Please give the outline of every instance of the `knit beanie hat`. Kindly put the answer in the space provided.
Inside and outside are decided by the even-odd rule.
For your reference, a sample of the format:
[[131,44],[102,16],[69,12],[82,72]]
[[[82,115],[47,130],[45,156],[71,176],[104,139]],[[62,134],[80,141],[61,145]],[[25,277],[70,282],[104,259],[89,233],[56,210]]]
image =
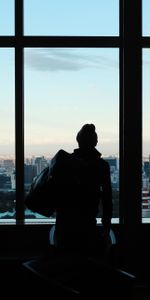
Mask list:
[[93,124],[87,124],[83,125],[79,132],[77,134],[76,139],[79,145],[79,147],[95,147],[97,145],[98,139],[97,134],[95,130],[95,125]]

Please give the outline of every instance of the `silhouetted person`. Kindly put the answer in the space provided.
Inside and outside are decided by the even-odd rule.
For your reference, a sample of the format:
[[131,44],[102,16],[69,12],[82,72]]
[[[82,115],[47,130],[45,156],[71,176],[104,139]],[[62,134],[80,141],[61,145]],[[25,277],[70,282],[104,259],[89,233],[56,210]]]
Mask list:
[[[99,292],[104,299],[111,295],[117,299],[127,299],[130,294],[133,283],[132,277],[128,276],[127,273],[120,271],[110,264],[108,260],[109,256],[105,256],[111,223],[112,211],[112,194],[109,165],[101,156],[96,147],[98,139],[94,124],[85,124],[78,133],[76,137],[79,147],[70,154],[63,150],[58,151],[52,160],[50,170],[51,178],[53,183],[50,187],[49,202],[53,196],[56,201],[54,209],[56,213],[55,240],[55,247],[50,247],[51,251],[48,250],[48,256],[33,260],[26,264],[28,268],[42,278],[42,283],[44,278],[48,284],[48,289],[54,285],[54,294],[58,288],[62,296],[63,291],[67,291],[80,296],[96,296],[91,299],[96,299]],[[96,223],[96,218],[98,214],[101,202],[102,213],[102,231]],[[47,285],[42,285],[42,294],[43,288]]]
[[[109,164],[101,157],[101,153],[95,148],[98,141],[97,133],[96,133],[94,124],[85,124],[77,134],[76,139],[78,143],[79,147],[62,159],[58,160],[57,165],[52,172],[57,184],[57,199],[56,219],[55,240],[55,244],[58,249],[65,251],[69,251],[83,253],[102,253],[108,240],[111,223],[112,211],[112,194]],[[96,219],[100,205],[101,201],[102,213],[102,231],[96,224]]]

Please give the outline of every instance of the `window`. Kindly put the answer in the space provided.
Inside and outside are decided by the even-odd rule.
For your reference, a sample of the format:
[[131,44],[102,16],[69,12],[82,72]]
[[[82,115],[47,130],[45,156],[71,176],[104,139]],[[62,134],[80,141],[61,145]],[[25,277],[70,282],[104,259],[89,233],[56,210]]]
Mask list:
[[142,16],[143,17],[142,20],[143,36],[150,36],[150,30],[149,15],[149,0],[142,0],[142,5],[143,3],[142,9],[142,13],[143,11]]
[[0,125],[1,123],[0,138],[1,149],[0,158],[0,213],[1,219],[11,219],[11,222],[15,217],[15,201],[16,197],[15,192],[15,108],[14,85],[14,49],[8,48],[0,48],[0,69],[3,70],[0,79],[1,93],[0,104],[1,108],[0,113]]
[[0,3],[0,35],[4,36],[7,35],[14,35],[14,0],[1,0]]
[[[37,169],[37,164],[35,169],[35,159],[44,165],[60,143],[67,149],[72,149],[74,145],[73,136],[83,121],[92,120],[96,125],[101,140],[99,145],[103,154],[110,164],[116,209],[113,217],[119,217],[119,221],[128,227],[135,228],[141,221],[142,209],[142,177],[141,173],[142,157],[142,48],[150,48],[150,40],[147,36],[146,13],[150,1],[111,0],[99,1],[74,1],[72,5],[70,1],[46,1],[15,0],[15,29],[11,25],[8,30],[3,32],[4,13],[0,19],[0,56],[0,60],[4,65],[3,54],[7,48],[11,54],[15,51],[14,61],[8,57],[4,70],[9,65],[9,71],[12,75],[12,68],[14,63],[15,78],[11,82],[9,88],[9,78],[6,90],[3,74],[0,79],[7,97],[5,102],[9,105],[10,111],[5,120],[10,135],[15,122],[15,138],[11,133],[11,141],[15,146],[16,212],[16,222],[23,222],[26,217],[24,210],[24,191],[29,188],[29,184]],[[144,119],[147,111],[147,72],[143,62],[144,76],[143,74]],[[8,5],[5,12],[12,15],[8,22],[12,25],[14,13],[13,6]],[[9,92],[13,81],[15,89],[15,105],[12,107],[14,93]],[[143,5],[143,36],[141,36],[141,19],[142,3]],[[143,135],[145,140],[146,132],[146,127],[148,123],[144,123]],[[38,140],[38,135],[42,136],[42,146]],[[145,60],[148,52],[144,50],[143,55]],[[51,143],[51,153],[46,149]],[[3,149],[3,140],[1,136],[0,144]],[[146,144],[143,140],[144,151]],[[56,116],[60,117],[56,123]],[[66,143],[69,138],[70,144]],[[13,110],[15,106],[15,115]]]
[[142,83],[143,89],[142,98],[143,122],[143,138],[142,136],[143,141],[143,145],[142,149],[143,153],[142,170],[142,222],[145,223],[150,222],[150,152],[149,148],[150,144],[149,139],[150,139],[149,132],[150,121],[149,116],[150,109],[149,100],[149,86],[148,82],[149,72],[150,48],[150,27],[148,15],[148,11],[150,7],[150,5],[149,1],[145,0],[143,0],[142,2],[143,8],[142,13],[142,17],[143,33],[142,31],[143,39],[142,37],[143,42],[142,47],[143,45],[142,54]]
[[66,0],[55,0],[51,1],[47,0],[40,1],[42,0],[24,0],[24,31],[25,35],[32,35],[75,36],[111,36],[119,34],[119,9],[118,0],[104,0],[83,0],[82,1],[78,0],[74,1]]
[[150,149],[150,137],[149,133],[150,121],[150,111],[149,96],[150,94],[149,85],[150,67],[149,69],[150,54],[150,50],[148,49],[144,49],[143,52],[143,156],[142,177],[142,212],[143,222],[145,222],[147,218],[150,218]]
[[[84,123],[89,122],[96,124],[97,131],[99,138],[98,149],[110,164],[114,199],[114,217],[118,218],[119,213],[118,208],[119,174],[118,164],[119,156],[119,54],[118,49],[105,48],[25,48],[24,56],[25,68],[24,88],[25,92],[25,157],[26,161],[25,166],[25,187],[27,191],[31,183],[32,178],[43,169],[58,150],[62,148],[71,153],[77,147],[76,138],[77,132]],[[27,212],[26,217],[31,217],[31,212]],[[30,181],[29,176],[27,176],[26,172],[30,173]]]

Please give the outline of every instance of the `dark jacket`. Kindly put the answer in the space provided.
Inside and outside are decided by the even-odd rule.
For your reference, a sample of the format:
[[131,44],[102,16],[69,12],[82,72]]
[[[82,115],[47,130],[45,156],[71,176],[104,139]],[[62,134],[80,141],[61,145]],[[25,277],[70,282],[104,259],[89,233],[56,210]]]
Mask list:
[[102,224],[109,229],[111,223],[112,211],[112,191],[111,186],[109,165],[105,160],[101,158],[101,154],[94,148],[90,149],[82,150],[78,147],[72,154],[68,154],[56,164],[57,166],[54,170],[53,174],[57,183],[57,195],[56,224],[56,243],[58,247],[67,248],[82,249],[96,247],[97,233],[96,218],[98,214],[101,201],[102,204]]

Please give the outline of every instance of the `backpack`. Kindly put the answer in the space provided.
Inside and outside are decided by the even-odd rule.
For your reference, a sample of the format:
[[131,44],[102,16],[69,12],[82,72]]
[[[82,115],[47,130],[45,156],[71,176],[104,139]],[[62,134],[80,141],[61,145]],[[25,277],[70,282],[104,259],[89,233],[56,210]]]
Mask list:
[[61,165],[65,163],[66,164],[70,156],[70,154],[65,151],[61,149],[55,155],[51,161],[51,164],[45,168],[34,178],[32,182],[29,190],[25,198],[25,203],[26,207],[32,211],[40,214],[46,217],[50,217],[55,211],[57,207],[57,199],[60,195],[60,193],[58,193],[58,189],[61,178],[59,179],[59,183],[57,178],[61,176],[57,174],[60,173],[61,167]]

